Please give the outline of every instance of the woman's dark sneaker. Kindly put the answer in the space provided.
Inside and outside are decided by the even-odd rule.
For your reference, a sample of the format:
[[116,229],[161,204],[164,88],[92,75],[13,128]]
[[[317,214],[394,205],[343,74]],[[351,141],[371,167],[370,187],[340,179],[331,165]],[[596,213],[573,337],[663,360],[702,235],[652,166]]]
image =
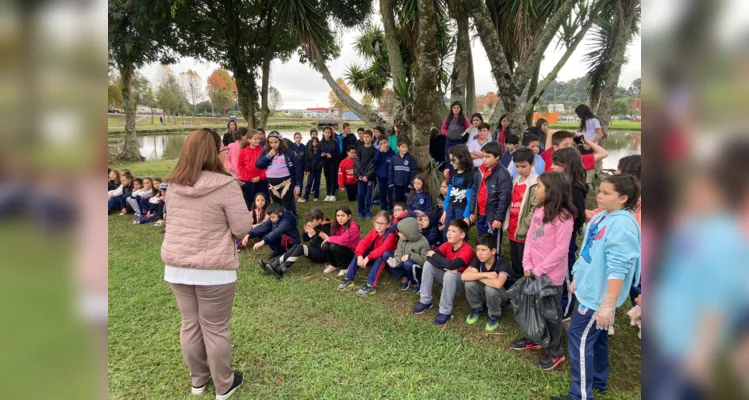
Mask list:
[[541,346],[532,342],[528,341],[526,338],[522,338],[511,343],[510,346],[511,349],[520,351],[523,350],[534,350],[541,349]]
[[216,394],[216,400],[224,400],[229,398],[236,392],[243,382],[243,377],[242,373],[238,371],[234,371],[234,380],[232,385],[229,390],[225,393],[220,395],[221,394]]

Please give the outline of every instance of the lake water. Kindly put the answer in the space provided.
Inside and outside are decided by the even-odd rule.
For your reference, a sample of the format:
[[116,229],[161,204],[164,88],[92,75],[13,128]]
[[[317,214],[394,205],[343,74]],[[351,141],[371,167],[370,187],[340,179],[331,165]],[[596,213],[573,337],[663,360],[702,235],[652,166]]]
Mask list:
[[[186,138],[189,132],[182,134],[146,135],[138,137],[141,154],[148,160],[171,159],[179,157]],[[605,146],[610,154],[603,162],[603,169],[616,169],[619,159],[626,156],[634,154],[641,154],[641,132],[610,132]],[[121,150],[124,144],[124,139],[116,142],[109,142],[109,152],[115,154]],[[280,132],[282,136],[293,140],[294,130],[285,130]],[[303,144],[309,140],[309,132],[302,132]]]

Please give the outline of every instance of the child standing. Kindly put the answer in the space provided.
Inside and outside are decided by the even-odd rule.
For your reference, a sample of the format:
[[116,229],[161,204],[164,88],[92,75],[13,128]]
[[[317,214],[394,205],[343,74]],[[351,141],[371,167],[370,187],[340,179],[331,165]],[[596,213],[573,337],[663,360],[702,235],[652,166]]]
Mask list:
[[[551,280],[555,290],[556,315],[553,319],[546,316],[546,324],[549,334],[549,342],[545,350],[543,360],[537,364],[541,369],[549,371],[565,361],[562,346],[562,313],[560,301],[567,270],[567,252],[572,231],[575,212],[572,202],[570,184],[562,174],[554,173],[545,173],[539,177],[535,193],[539,205],[534,210],[523,259],[524,273],[526,277],[540,278],[545,275]],[[516,350],[537,349],[541,347],[524,337],[511,343],[511,348]]]
[[296,216],[296,203],[295,198],[300,194],[300,185],[298,181],[298,176],[294,162],[294,155],[287,147],[286,142],[283,140],[278,132],[273,131],[268,135],[267,144],[263,152],[256,161],[256,167],[262,170],[266,170],[266,174],[270,193],[271,203],[281,203],[282,207]]
[[293,246],[277,260],[266,263],[262,260],[258,260],[261,267],[269,274],[274,275],[277,279],[281,279],[286,271],[302,256],[306,257],[314,263],[323,263],[326,259],[321,249],[322,242],[324,241],[320,234],[330,235],[330,220],[324,217],[322,210],[315,208],[308,210],[305,216],[304,234],[302,236],[303,241],[309,244],[297,244]]
[[418,175],[412,180],[411,190],[409,194],[407,204],[410,211],[419,211],[426,212],[431,211],[431,197],[428,192],[428,188],[426,185],[426,179],[422,176]]
[[357,178],[354,172],[354,169],[356,157],[356,150],[354,146],[350,146],[346,150],[347,157],[340,162],[338,173],[338,185],[341,189],[346,191],[347,195],[348,201],[355,201],[357,198]]
[[350,124],[347,122],[342,124],[343,130],[343,134],[342,132],[341,138],[342,148],[345,150],[353,146],[355,150],[357,145],[357,139],[356,135],[352,133],[352,129]]
[[394,202],[405,202],[407,199],[407,192],[417,172],[417,164],[415,159],[409,152],[410,142],[406,137],[398,139],[398,153],[392,158],[389,170],[388,183],[388,187],[393,190],[394,196]]
[[238,168],[238,161],[241,150],[242,142],[248,133],[248,129],[244,127],[240,127],[233,131],[232,136],[233,134],[232,142],[228,144],[224,163],[226,168],[232,175],[236,179],[241,180],[241,175]]
[[308,143],[309,143],[306,150],[305,169],[305,174],[307,177],[307,182],[303,198],[298,201],[301,203],[306,203],[309,199],[310,193],[314,190],[313,196],[313,201],[318,201],[320,193],[320,183],[322,172],[322,168],[319,144],[317,137],[313,137]]
[[426,261],[426,255],[431,250],[427,240],[419,231],[419,227],[416,220],[412,218],[406,218],[398,223],[398,243],[394,253],[390,252],[385,252],[382,258],[396,278],[401,278],[400,290],[406,290],[412,286],[412,293],[418,293],[420,289],[421,271],[422,267]]
[[474,251],[465,240],[469,228],[465,221],[458,219],[451,221],[448,225],[447,242],[437,249],[427,252],[427,260],[423,267],[420,291],[420,301],[416,303],[412,311],[417,315],[423,314],[426,309],[432,308],[432,296],[433,284],[435,280],[442,284],[442,289],[438,313],[435,317],[434,323],[443,327],[452,317],[453,300],[456,293],[465,294],[464,285],[461,279],[461,274],[468,266],[474,257]]
[[378,152],[372,144],[373,135],[371,130],[364,130],[361,134],[361,139],[362,143],[357,147],[354,171],[358,181],[358,214],[359,218],[371,218],[372,194],[377,171],[376,170],[375,159]]
[[[300,132],[295,132],[293,137],[295,142],[291,145],[291,149],[294,155],[295,167],[297,174],[297,181],[300,187],[304,187],[304,176],[306,156],[306,146],[302,142],[302,137]],[[301,200],[301,195],[300,197],[296,200]]]
[[272,251],[271,258],[278,256],[282,254],[293,246],[301,242],[297,226],[297,217],[292,213],[286,210],[278,203],[271,203],[267,208],[267,212],[269,219],[252,229],[247,236],[251,239],[254,238],[261,238],[263,239],[253,245],[253,250],[256,250],[267,244]]
[[473,182],[473,186],[470,209],[473,213],[472,222],[476,222],[478,234],[489,233],[493,235],[497,241],[499,249],[502,238],[502,226],[511,200],[512,180],[507,170],[498,163],[501,152],[499,144],[491,141],[482,148],[483,156],[483,162]]
[[243,191],[244,197],[248,210],[252,209],[254,198],[257,193],[263,193],[267,196],[269,194],[266,173],[264,169],[257,168],[256,163],[264,149],[259,145],[264,139],[264,134],[256,130],[251,130],[243,139],[237,165],[243,185]]
[[[445,146],[445,159],[449,159],[449,152],[451,148],[464,142],[464,138],[467,134],[471,127],[471,123],[465,116],[462,108],[462,104],[458,101],[454,101],[451,105],[451,109],[448,115],[445,119],[441,128],[441,133],[446,137]],[[447,166],[450,168],[450,172],[452,172],[452,166]]]
[[512,266],[510,278],[512,284],[525,275],[522,263],[526,238],[533,214],[538,203],[535,193],[538,176],[533,169],[534,161],[533,151],[527,148],[521,148],[515,152],[513,161],[520,176],[514,179],[510,206],[502,229],[508,232],[510,256]]
[[477,237],[476,248],[476,256],[461,276],[465,285],[466,297],[471,309],[466,321],[470,325],[475,324],[486,307],[488,311],[488,321],[485,327],[485,331],[493,331],[497,329],[502,313],[502,304],[509,301],[504,287],[509,277],[509,263],[497,252],[496,242],[492,236],[488,234]]
[[360,236],[359,227],[352,217],[352,211],[348,206],[342,205],[337,208],[334,221],[331,226],[330,235],[319,233],[324,241],[321,247],[323,253],[327,261],[326,267],[323,272],[330,273],[338,269],[340,270],[339,276],[343,276],[347,267],[354,255],[355,250],[360,241]]
[[322,201],[335,201],[335,193],[337,189],[337,170],[340,153],[338,142],[334,136],[330,127],[325,127],[323,131],[323,139],[320,143],[320,152],[322,159],[322,165],[326,181],[326,198]]
[[505,150],[500,160],[500,164],[506,168],[508,168],[510,164],[513,160],[513,155],[517,149],[520,140],[516,135],[510,134],[505,137]]
[[588,192],[588,186],[585,181],[586,174],[581,157],[577,149],[573,148],[563,148],[554,152],[552,160],[554,172],[563,173],[571,184],[571,190],[572,200],[577,212],[574,220],[573,233],[569,244],[568,261],[568,273],[563,292],[561,303],[565,320],[571,317],[572,312],[574,312],[574,296],[569,291],[569,286],[571,281],[572,267],[576,260],[576,253],[578,249],[577,238],[585,222],[586,199]]
[[[543,159],[539,154],[540,150],[540,141],[537,135],[533,134],[527,134],[523,136],[521,143],[522,147],[526,147],[532,149],[535,155],[534,162],[534,170],[539,176],[545,172],[545,163]],[[512,161],[507,169],[514,180],[519,176]]]
[[388,227],[389,219],[389,214],[384,211],[380,211],[375,216],[373,220],[374,229],[369,232],[359,243],[354,252],[354,256],[349,264],[345,277],[342,283],[338,286],[337,290],[343,290],[351,285],[359,268],[370,268],[366,284],[355,294],[361,296],[366,296],[370,294],[374,294],[379,281],[380,274],[385,266],[383,256],[386,252],[390,252],[394,251],[397,245],[397,236],[395,231]]
[[391,162],[391,158],[395,155],[394,151],[389,147],[387,136],[381,135],[379,139],[379,151],[376,153],[374,162],[376,166],[376,171],[377,181],[380,198],[380,207],[381,211],[392,211],[392,194],[389,189],[388,182],[389,171]]
[[634,177],[627,175],[607,176],[601,184],[596,200],[603,212],[595,216],[589,223],[579,258],[573,268],[573,281],[570,288],[580,303],[568,329],[568,343],[572,380],[567,396],[551,399],[591,399],[593,390],[606,391],[609,368],[607,328],[613,324],[615,310],[626,301],[629,286],[640,284],[640,270],[641,232],[632,212],[636,208],[640,193],[639,185]]
[[[461,144],[450,149],[449,154],[449,162],[452,166],[452,170],[445,200],[443,206],[444,211],[440,221],[443,226],[445,226],[454,220],[459,219],[464,220],[466,224],[470,224],[470,205],[474,183],[475,172],[470,154],[467,147]],[[447,231],[443,228],[443,233],[446,239]]]

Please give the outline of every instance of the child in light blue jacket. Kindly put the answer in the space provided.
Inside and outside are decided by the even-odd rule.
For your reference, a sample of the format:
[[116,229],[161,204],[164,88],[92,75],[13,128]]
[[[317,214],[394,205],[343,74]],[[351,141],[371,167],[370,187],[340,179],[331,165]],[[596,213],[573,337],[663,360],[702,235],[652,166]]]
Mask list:
[[579,257],[572,270],[573,278],[569,291],[575,294],[580,305],[573,315],[568,331],[568,343],[572,380],[567,397],[559,398],[584,399],[593,399],[593,389],[606,392],[609,367],[608,354],[608,329],[613,323],[615,310],[624,303],[633,284],[638,285],[640,277],[641,231],[632,211],[636,209],[640,195],[639,185],[633,176],[626,175],[608,176],[601,184],[597,200],[599,208],[605,210],[590,221]]

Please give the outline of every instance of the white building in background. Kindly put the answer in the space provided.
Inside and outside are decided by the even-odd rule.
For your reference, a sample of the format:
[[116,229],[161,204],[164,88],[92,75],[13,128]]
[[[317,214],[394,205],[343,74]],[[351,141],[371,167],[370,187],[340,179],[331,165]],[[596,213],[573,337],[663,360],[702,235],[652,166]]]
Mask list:
[[565,110],[564,104],[549,104],[548,107],[548,112],[553,113],[563,113]]
[[305,118],[314,118],[325,119],[338,118],[338,111],[334,108],[329,108],[320,107],[316,108],[296,109],[290,109],[280,110],[280,112],[287,116],[300,115]]
[[[150,115],[151,113],[151,107],[149,107],[141,105],[137,105],[136,108],[136,114],[146,114]],[[162,114],[162,110],[157,108],[153,108],[153,113],[154,115],[158,115]]]

